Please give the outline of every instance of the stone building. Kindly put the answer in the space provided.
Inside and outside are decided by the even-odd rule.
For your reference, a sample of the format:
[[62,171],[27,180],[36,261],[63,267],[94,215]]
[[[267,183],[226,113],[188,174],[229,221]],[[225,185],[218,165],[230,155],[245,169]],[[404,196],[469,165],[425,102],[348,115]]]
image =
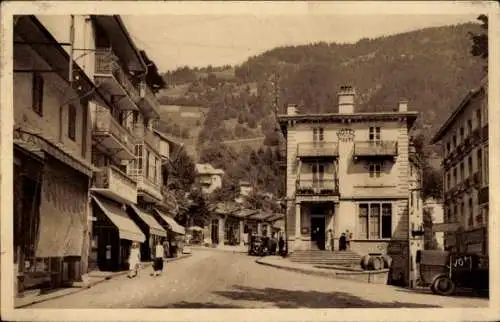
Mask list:
[[[418,116],[417,112],[408,111],[407,102],[402,100],[397,109],[389,112],[358,112],[355,108],[355,91],[346,85],[338,94],[338,113],[318,114],[299,114],[296,106],[288,105],[287,114],[279,115],[279,123],[286,139],[286,164],[287,232],[289,251],[324,249],[327,231],[331,229],[334,235],[336,250],[342,232],[350,236],[351,250],[359,254],[378,253],[388,253],[395,258],[394,265],[402,268],[395,271],[398,279],[408,281],[411,258],[409,253],[412,240],[411,229],[418,228],[423,217],[417,218],[418,212],[410,212],[410,200],[413,191],[419,191],[418,180],[414,180],[410,173],[412,163],[418,169],[418,165],[411,156],[409,132]],[[416,199],[420,194],[413,194]],[[415,252],[415,246],[410,251]]]

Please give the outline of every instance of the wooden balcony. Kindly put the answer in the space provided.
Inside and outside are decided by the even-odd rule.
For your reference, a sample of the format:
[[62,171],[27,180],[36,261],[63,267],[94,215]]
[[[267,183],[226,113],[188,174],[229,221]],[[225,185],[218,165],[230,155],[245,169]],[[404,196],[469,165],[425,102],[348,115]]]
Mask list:
[[160,138],[151,130],[141,124],[138,124],[134,126],[134,136],[136,140],[136,143],[142,144],[145,143],[152,149],[159,154],[160,154]]
[[150,180],[142,174],[135,176],[137,183],[137,193],[145,202],[152,203],[160,203],[164,200],[161,191],[161,187]]
[[355,158],[391,158],[396,157],[398,153],[397,148],[397,141],[359,141],[354,143],[354,152],[353,154]]
[[138,106],[143,110],[147,117],[159,117],[159,113],[160,103],[155,95],[147,85],[144,81],[140,86],[139,97],[141,98],[137,102]]
[[137,110],[138,108],[136,103],[141,99],[139,90],[130,80],[127,72],[120,66],[118,58],[116,57],[111,49],[105,48],[107,49],[97,49],[95,53],[95,78],[98,85],[103,88],[103,90],[115,97],[117,97],[116,103],[120,108]]
[[109,110],[103,107],[97,106],[95,110],[95,115],[92,134],[98,147],[101,147],[110,152],[119,160],[129,160],[134,158],[134,139],[127,129],[124,128],[117,120],[113,118]]
[[95,176],[94,184],[91,190],[112,199],[122,203],[137,203],[137,184],[135,180],[114,166],[102,167],[100,172],[96,173]]
[[318,141],[320,142],[315,142],[299,143],[297,146],[297,157],[302,158],[335,158],[339,156],[338,147],[338,142],[330,142]]

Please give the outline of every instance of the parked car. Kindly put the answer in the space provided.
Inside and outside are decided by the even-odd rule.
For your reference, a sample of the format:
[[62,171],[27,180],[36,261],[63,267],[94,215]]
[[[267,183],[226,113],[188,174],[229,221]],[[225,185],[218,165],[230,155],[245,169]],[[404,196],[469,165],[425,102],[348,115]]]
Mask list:
[[417,262],[419,273],[419,284],[422,286],[429,286],[433,293],[440,295],[451,295],[455,292],[457,287],[472,289],[477,292],[488,292],[489,288],[489,266],[488,257],[475,254],[461,253],[454,253],[445,251],[427,250],[422,250],[417,252]]
[[268,244],[269,244],[268,237],[256,235],[254,235],[250,237],[250,239],[248,249],[248,254],[252,256],[264,256],[269,255],[269,251]]

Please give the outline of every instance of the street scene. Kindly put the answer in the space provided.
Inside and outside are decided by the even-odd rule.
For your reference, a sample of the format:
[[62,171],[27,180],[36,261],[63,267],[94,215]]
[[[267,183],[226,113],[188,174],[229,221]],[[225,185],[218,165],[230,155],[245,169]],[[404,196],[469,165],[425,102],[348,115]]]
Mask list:
[[489,242],[488,15],[487,11],[481,14],[337,16],[315,15],[126,15],[42,14],[13,16],[13,249],[12,286],[15,309],[150,308],[488,308],[490,295]]

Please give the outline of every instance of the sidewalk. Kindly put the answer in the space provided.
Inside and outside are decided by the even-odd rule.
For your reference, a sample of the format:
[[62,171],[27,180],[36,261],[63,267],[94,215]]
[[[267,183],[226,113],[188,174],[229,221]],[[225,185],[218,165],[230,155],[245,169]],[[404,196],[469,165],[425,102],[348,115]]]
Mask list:
[[[72,287],[63,288],[52,290],[42,294],[38,291],[29,292],[29,294],[22,297],[16,297],[14,300],[14,307],[19,308],[65,296],[79,292],[92,287],[107,280],[109,280],[121,276],[126,275],[128,271],[109,272],[105,271],[92,271],[82,277],[83,281],[73,283]],[[190,257],[193,254],[184,254],[179,257],[165,259],[166,263]],[[152,262],[142,262],[139,269],[143,270],[152,266]]]
[[348,268],[344,268],[336,266],[326,266],[324,265],[318,266],[310,264],[296,263],[280,256],[267,256],[256,259],[256,263],[272,267],[300,273],[331,278],[336,278],[349,279],[358,282],[380,284],[386,284],[388,277],[388,268],[380,271],[365,271]]

